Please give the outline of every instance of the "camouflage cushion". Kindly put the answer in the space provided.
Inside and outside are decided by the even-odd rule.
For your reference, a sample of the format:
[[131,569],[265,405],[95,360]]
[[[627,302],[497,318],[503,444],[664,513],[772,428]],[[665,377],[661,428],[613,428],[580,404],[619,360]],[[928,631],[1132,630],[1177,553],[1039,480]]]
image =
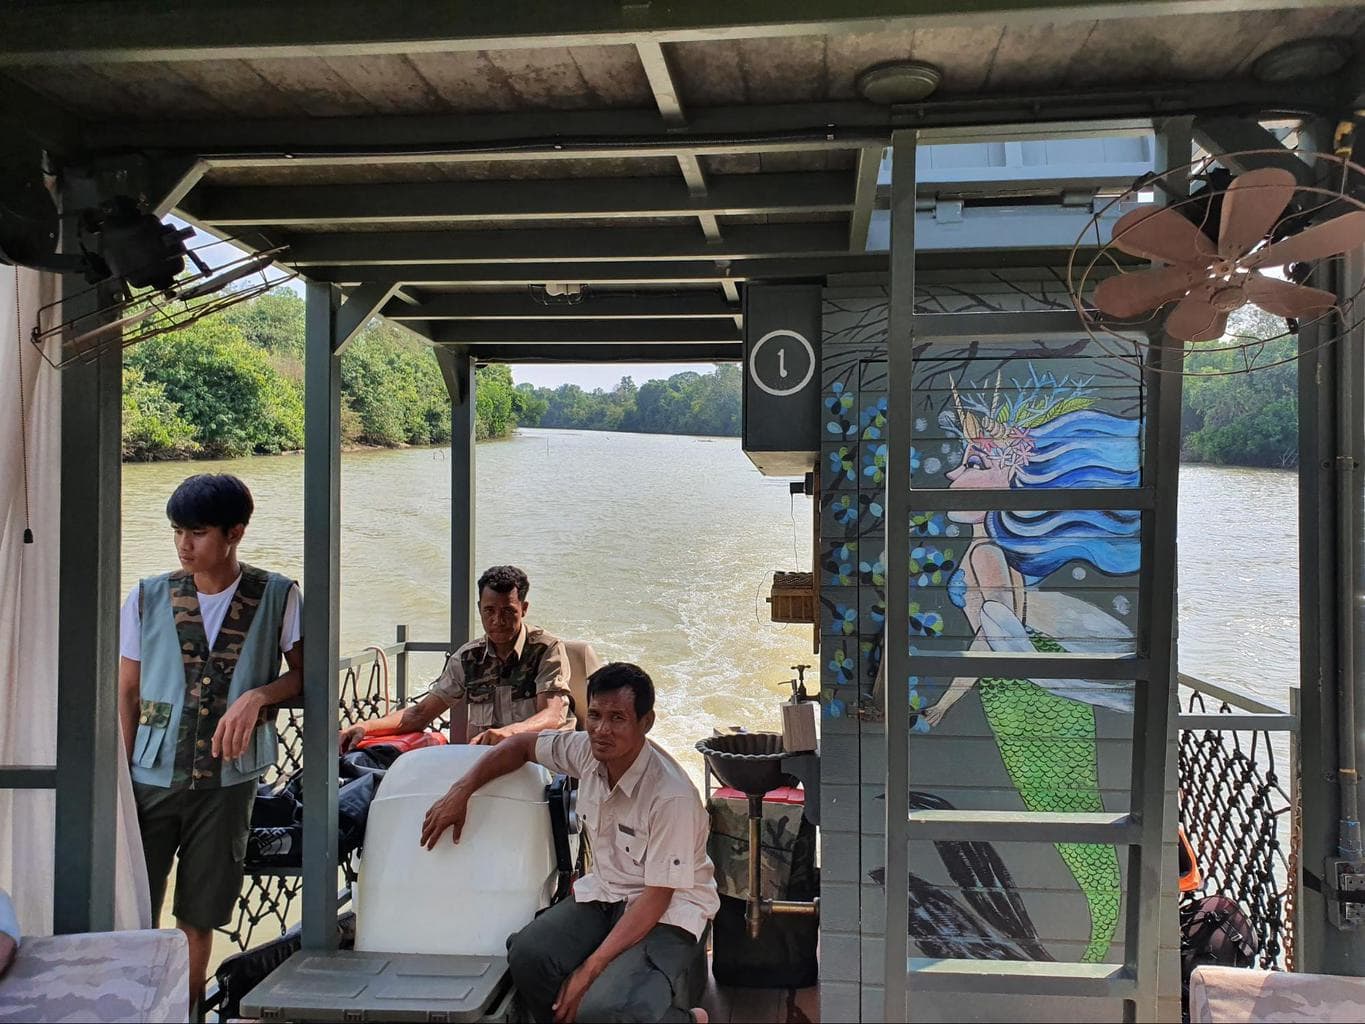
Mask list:
[[184,935],[176,929],[81,934],[25,938],[11,970],[0,981],[0,1022],[182,1022],[188,1019],[188,951]]
[[1313,974],[1299,974],[1201,965],[1193,972],[1190,985],[1190,1017],[1194,1024],[1228,1024],[1235,1022],[1264,1022],[1268,1024],[1287,1022],[1357,1022],[1365,1020],[1365,979]]

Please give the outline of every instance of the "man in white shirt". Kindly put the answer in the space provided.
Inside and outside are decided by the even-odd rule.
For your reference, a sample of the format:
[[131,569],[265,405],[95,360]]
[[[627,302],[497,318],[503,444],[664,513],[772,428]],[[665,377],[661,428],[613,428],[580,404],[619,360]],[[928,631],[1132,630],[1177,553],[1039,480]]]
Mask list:
[[509,963],[514,985],[536,1021],[707,1022],[705,1010],[675,1008],[673,998],[719,905],[713,866],[705,850],[709,823],[696,789],[680,765],[646,738],[654,720],[654,688],[649,676],[637,666],[613,662],[589,678],[586,731],[525,733],[507,738],[482,759],[426,815],[420,842],[431,850],[449,828],[458,843],[471,795],[485,784],[531,761],[580,780],[577,808],[593,852],[593,871],[577,881],[572,895],[540,915],[509,941]]
[[[166,505],[180,569],[143,579],[129,593],[120,617],[119,714],[132,779],[151,893],[153,921],[158,921],[173,859],[178,861],[174,906],[175,923],[186,935],[189,945],[191,1006],[202,997],[214,928],[227,923],[240,892],[251,810],[259,778],[275,763],[278,748],[271,708],[300,694],[302,685],[301,597],[293,580],[239,562],[237,550],[255,507],[248,487],[235,476],[202,474],[188,478],[175,491]],[[288,668],[280,673],[282,655]]]

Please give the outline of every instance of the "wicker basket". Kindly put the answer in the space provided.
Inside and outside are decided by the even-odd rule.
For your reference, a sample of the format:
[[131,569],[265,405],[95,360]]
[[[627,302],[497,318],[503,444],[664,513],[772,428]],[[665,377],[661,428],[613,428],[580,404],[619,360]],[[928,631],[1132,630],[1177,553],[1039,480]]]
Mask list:
[[809,572],[775,572],[768,602],[771,607],[771,619],[775,622],[813,624],[818,621],[814,581],[814,574]]

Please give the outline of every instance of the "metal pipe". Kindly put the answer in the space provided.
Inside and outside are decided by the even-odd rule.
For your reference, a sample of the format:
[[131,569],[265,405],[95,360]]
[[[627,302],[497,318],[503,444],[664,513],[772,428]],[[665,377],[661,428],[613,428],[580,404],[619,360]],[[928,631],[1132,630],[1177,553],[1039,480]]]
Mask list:
[[771,913],[808,916],[818,916],[820,901],[818,897],[810,901],[768,900],[761,900],[763,914]]
[[[1356,399],[1353,339],[1345,339],[1335,347],[1338,354],[1337,479],[1337,524],[1338,555],[1337,598],[1337,695],[1339,819],[1338,828],[1338,856],[1359,863],[1362,849],[1359,815],[1359,783],[1356,732],[1357,727],[1355,693],[1357,684],[1355,636],[1358,612],[1356,573],[1360,565],[1355,504],[1358,499]],[[1340,294],[1352,294],[1357,290],[1362,272],[1362,256],[1358,251],[1343,259],[1338,285]]]
[[763,918],[760,888],[761,882],[761,833],[763,806],[763,796],[750,794],[748,798],[748,829],[749,849],[748,872],[748,895],[746,911],[746,919],[750,939],[756,940],[760,932]]
[[819,916],[819,898],[809,901],[771,900],[761,898],[761,839],[763,804],[763,795],[749,794],[748,799],[748,895],[746,903],[746,919],[748,935],[751,940],[758,940],[764,917],[769,914],[779,914]]

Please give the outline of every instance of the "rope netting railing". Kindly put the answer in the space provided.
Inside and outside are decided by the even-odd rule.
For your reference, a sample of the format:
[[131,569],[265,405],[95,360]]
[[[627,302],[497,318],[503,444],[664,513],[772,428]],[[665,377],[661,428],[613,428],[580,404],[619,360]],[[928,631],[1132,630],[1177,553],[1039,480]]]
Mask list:
[[[1233,720],[1226,729],[1181,729],[1179,737],[1179,770],[1180,818],[1204,881],[1197,892],[1182,894],[1182,902],[1192,902],[1208,896],[1226,896],[1238,904],[1250,920],[1257,949],[1257,965],[1263,969],[1292,970],[1294,965],[1294,880],[1297,876],[1296,837],[1294,827],[1295,801],[1281,772],[1289,769],[1286,753],[1276,754],[1268,732],[1237,730]],[[1217,712],[1235,719],[1233,706],[1225,701],[1208,701],[1197,691],[1188,697],[1187,711],[1204,715],[1215,702]]]
[[[233,920],[217,932],[240,951],[282,935],[298,921],[298,902],[303,888],[298,868],[253,869],[251,864],[236,904]],[[371,646],[360,654],[342,659],[338,709],[341,728],[388,713],[391,707],[389,656],[406,657],[403,643],[386,648]],[[276,763],[261,781],[276,788],[299,776],[303,766],[303,709],[296,706],[278,710],[279,754]],[[355,882],[358,868],[358,851],[345,858],[340,867],[347,889]],[[449,725],[443,718],[433,723],[431,728],[444,729]]]

